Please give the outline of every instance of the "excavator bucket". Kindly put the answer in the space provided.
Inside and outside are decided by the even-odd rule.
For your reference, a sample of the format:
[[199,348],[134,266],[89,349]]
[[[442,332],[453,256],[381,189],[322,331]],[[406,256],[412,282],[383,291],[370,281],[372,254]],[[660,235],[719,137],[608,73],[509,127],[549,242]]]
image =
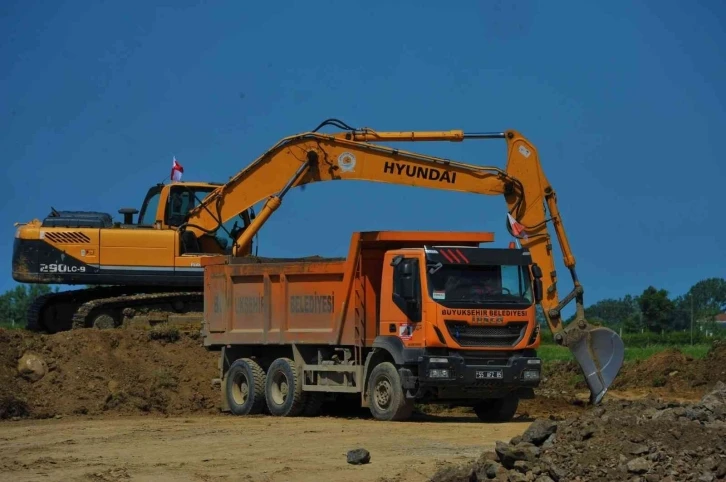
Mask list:
[[590,403],[594,405],[599,403],[602,399],[621,368],[624,358],[624,344],[620,336],[611,329],[603,327],[596,327],[588,331],[569,347],[582,370],[584,376],[590,390]]

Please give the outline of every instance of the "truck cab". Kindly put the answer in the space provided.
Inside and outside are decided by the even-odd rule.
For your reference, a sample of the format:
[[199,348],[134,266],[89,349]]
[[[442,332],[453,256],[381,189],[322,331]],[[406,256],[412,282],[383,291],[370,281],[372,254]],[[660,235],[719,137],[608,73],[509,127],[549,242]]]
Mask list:
[[417,399],[436,399],[441,401],[460,402],[470,398],[472,392],[481,391],[499,402],[491,402],[481,412],[495,413],[491,405],[499,403],[499,412],[515,412],[518,399],[532,397],[532,389],[539,384],[541,362],[535,351],[540,343],[540,327],[536,320],[535,307],[542,297],[541,272],[526,249],[505,249],[464,246],[427,246],[422,248],[408,248],[387,251],[384,258],[381,286],[379,345],[382,340],[404,360],[402,379],[409,381],[409,389]]

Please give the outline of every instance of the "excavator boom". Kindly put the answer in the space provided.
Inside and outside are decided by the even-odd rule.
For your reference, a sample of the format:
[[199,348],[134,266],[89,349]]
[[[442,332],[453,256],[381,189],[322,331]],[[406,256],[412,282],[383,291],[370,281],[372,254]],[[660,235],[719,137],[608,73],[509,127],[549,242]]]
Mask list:
[[[569,347],[582,370],[591,392],[591,403],[598,404],[622,366],[624,351],[622,340],[613,330],[602,327],[592,328],[584,318],[583,289],[575,270],[575,259],[571,251],[557,203],[555,192],[543,172],[535,146],[516,130],[488,133],[466,133],[460,130],[441,131],[377,132],[369,128],[354,129],[336,120],[328,120],[312,131],[284,138],[225,184],[213,192],[195,209],[189,213],[186,223],[179,227],[199,235],[210,232],[239,213],[266,199],[266,203],[255,219],[237,238],[235,250],[242,253],[265,222],[280,205],[285,194],[292,188],[315,182],[349,180],[361,180],[480,194],[504,196],[508,207],[507,228],[532,255],[534,276],[542,283],[543,295],[541,303],[547,323],[558,344]],[[507,144],[507,160],[505,168],[467,164],[380,145],[376,142],[446,141],[459,142],[467,139],[504,139]],[[552,224],[573,283],[572,291],[560,299],[548,223]],[[561,310],[574,299],[576,303],[576,319],[565,328],[562,323]],[[341,132],[325,134],[316,131],[328,123],[343,128]]]

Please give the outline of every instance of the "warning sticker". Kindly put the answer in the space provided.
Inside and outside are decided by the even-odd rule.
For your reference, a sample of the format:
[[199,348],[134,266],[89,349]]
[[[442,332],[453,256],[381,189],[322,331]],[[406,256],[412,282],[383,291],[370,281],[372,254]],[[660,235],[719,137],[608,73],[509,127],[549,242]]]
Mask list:
[[401,339],[406,340],[411,339],[414,330],[414,326],[409,324],[403,324],[399,326],[399,336]]

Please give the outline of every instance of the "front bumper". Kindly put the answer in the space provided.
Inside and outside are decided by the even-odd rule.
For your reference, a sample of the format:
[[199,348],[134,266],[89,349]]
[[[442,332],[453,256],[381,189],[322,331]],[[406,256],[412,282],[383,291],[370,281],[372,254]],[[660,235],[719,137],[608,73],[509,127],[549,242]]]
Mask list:
[[513,356],[509,358],[481,363],[472,362],[459,355],[449,356],[421,356],[418,365],[419,384],[449,385],[447,384],[464,385],[509,385],[535,387],[539,385],[541,377],[541,358],[535,357]]
[[450,353],[444,356],[424,354],[418,357],[415,371],[403,368],[401,372],[404,386],[411,394],[416,393],[415,398],[427,398],[431,396],[437,399],[474,399],[482,397],[498,397],[510,392],[518,392],[522,398],[531,398],[533,394],[532,390],[540,385],[541,377],[541,359],[535,356],[524,356],[520,354],[514,354],[508,357],[473,357]]

